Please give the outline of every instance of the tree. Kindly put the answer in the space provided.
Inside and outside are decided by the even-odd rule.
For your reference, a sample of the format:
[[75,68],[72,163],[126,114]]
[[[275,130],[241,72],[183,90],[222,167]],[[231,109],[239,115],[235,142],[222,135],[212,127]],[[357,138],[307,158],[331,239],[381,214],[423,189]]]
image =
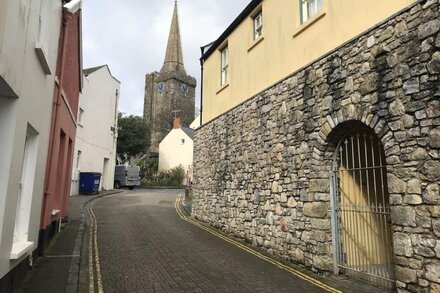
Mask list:
[[118,121],[119,127],[118,131],[117,152],[118,156],[123,157],[133,157],[145,154],[150,144],[149,137],[149,131],[148,127],[142,117],[131,115],[123,118],[120,112]]

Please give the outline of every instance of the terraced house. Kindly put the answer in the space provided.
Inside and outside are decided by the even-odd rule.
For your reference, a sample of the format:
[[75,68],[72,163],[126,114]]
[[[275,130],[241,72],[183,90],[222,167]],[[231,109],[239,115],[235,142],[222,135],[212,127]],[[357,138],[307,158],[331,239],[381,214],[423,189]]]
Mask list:
[[202,98],[202,126],[195,132],[194,190],[193,216],[288,261],[301,264],[315,272],[342,274],[366,280],[380,287],[406,292],[440,292],[440,197],[439,193],[440,169],[440,80],[440,5],[439,1],[283,0],[253,0],[216,41],[202,48],[203,85]]

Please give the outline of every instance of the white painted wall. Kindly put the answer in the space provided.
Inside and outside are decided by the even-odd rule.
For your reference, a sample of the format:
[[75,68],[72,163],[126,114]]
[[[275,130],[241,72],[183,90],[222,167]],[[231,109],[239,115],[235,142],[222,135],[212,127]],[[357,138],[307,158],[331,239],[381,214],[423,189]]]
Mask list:
[[[61,1],[36,0],[0,0],[0,163],[0,279],[37,247],[41,212],[52,110],[57,54],[61,19]],[[37,42],[42,45],[51,74],[45,74],[35,51]],[[27,160],[24,160],[25,142],[28,134],[30,135]],[[11,252],[15,252],[19,259],[11,259]],[[11,95],[11,89],[15,97],[5,97]],[[14,234],[18,235],[14,242]],[[40,24],[40,13],[42,16]]]
[[195,119],[190,125],[189,128],[194,129],[198,129],[196,128],[200,127],[201,124],[200,123],[201,116],[199,114]]
[[[105,66],[90,74],[84,78],[84,87],[79,101],[80,109],[83,110],[77,131],[73,164],[71,195],[75,195],[79,193],[79,172],[98,172],[105,175],[101,179],[101,189],[108,190],[113,189],[114,171],[116,156],[118,99],[120,88],[120,82],[115,79],[111,74],[107,66]],[[104,170],[104,158],[108,159],[106,166],[106,170]],[[78,160],[78,151],[82,152]],[[111,131],[112,126],[116,132]]]
[[[167,171],[180,165],[184,166],[185,172],[192,170],[193,158],[193,141],[182,129],[178,128],[176,129],[172,129],[166,137],[162,141],[159,145],[159,166],[158,168],[159,172]],[[187,183],[184,180],[183,184]]]

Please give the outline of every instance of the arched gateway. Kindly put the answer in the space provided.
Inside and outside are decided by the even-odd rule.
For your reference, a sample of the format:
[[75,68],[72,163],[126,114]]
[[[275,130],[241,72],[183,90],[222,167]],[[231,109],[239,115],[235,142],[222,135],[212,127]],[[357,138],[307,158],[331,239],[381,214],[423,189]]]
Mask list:
[[335,273],[343,273],[355,277],[359,277],[382,287],[390,288],[394,287],[393,243],[390,222],[390,213],[385,161],[383,148],[379,139],[372,129],[359,122],[346,122],[335,128],[332,141],[336,147],[333,158],[333,167],[331,173],[332,220],[333,238],[333,249],[335,261]]

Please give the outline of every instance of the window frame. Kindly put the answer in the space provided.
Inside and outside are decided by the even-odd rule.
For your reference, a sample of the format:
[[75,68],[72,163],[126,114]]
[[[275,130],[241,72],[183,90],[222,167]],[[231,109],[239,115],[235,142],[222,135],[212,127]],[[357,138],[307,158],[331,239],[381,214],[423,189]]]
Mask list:
[[[254,41],[262,37],[263,33],[264,26],[264,22],[263,13],[261,9],[260,9],[252,16],[253,28],[253,39]],[[261,19],[260,23],[257,27],[257,20],[260,19]]]
[[81,107],[79,107],[78,115],[78,119],[77,123],[82,126],[83,125],[83,121],[84,109]]
[[[220,85],[223,86],[229,83],[229,48],[228,44],[225,44],[225,45],[221,47],[220,52],[220,66],[221,72]],[[223,53],[226,52],[226,54]]]
[[[305,23],[312,18],[317,15],[324,9],[324,0],[299,0],[300,19],[300,23],[301,25]],[[313,1],[315,8],[315,9],[312,14],[311,12],[310,14],[309,8],[310,2],[312,2]]]

